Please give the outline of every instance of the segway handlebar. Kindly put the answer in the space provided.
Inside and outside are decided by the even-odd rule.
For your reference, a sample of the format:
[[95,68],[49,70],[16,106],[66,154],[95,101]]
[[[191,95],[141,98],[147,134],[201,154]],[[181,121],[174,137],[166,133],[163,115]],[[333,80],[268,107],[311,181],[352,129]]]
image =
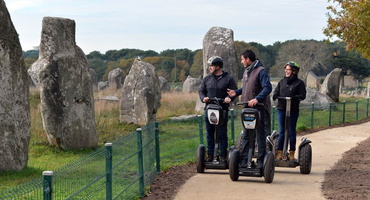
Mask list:
[[280,96],[276,98],[278,99],[285,100],[289,100],[298,99],[298,101],[301,101],[301,99],[299,99],[296,97],[284,97]]
[[[249,102],[249,101],[245,102],[240,102],[236,104],[239,105],[248,106]],[[258,106],[264,106],[264,103],[257,103],[255,106],[255,107]]]
[[224,98],[212,97],[208,99],[212,102],[221,102],[219,101],[223,102],[224,100]]

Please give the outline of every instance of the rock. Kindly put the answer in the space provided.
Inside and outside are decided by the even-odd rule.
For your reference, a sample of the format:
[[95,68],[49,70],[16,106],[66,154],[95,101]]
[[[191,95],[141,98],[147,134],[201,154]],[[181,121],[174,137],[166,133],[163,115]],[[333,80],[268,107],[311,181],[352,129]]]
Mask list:
[[341,76],[342,76],[341,74],[342,70],[338,68],[335,68],[334,70],[327,75],[320,89],[320,93],[324,94],[331,98],[334,102],[339,102],[339,92]]
[[42,24],[42,33],[40,47],[40,54],[39,58],[34,64],[40,71],[39,79],[41,86],[40,99],[41,97],[41,110],[44,128],[50,144],[65,150],[71,149],[94,148],[98,146],[98,141],[95,126],[94,105],[92,80],[86,57],[82,50],[76,45],[75,38],[75,21],[70,19],[53,17],[44,17]]
[[201,79],[197,78],[193,78],[190,76],[189,75],[183,84],[183,86],[182,91],[185,92],[198,92],[198,89],[202,81]]
[[129,73],[126,77],[123,85],[122,92],[122,98],[120,104],[120,122],[134,123],[143,126],[147,124],[156,120],[156,113],[160,106],[161,95],[160,84],[159,78],[155,71],[155,67],[152,65],[143,61],[135,60]]
[[[233,30],[221,27],[212,27],[206,34],[203,40],[203,77],[207,76],[209,73],[208,65],[207,62],[210,57],[215,56],[220,56],[223,60],[223,70],[228,72],[230,74],[237,80],[238,76],[238,66],[240,66],[237,55],[234,45]],[[239,54],[242,52],[238,52]]]
[[29,83],[27,71],[25,67],[22,55],[22,49],[19,40],[18,35],[12,22],[9,13],[3,0],[0,0],[0,14],[1,18],[0,25],[0,80],[0,100],[1,98],[0,110],[0,171],[21,170],[27,165],[28,159],[28,150],[30,138],[30,116],[29,93]]
[[160,83],[160,90],[163,92],[169,92],[170,90],[170,85],[167,80],[163,77],[159,77]]
[[89,71],[91,75],[92,81],[92,83],[93,91],[97,91],[98,89],[98,80],[96,72],[93,68],[89,68]]
[[118,89],[122,87],[122,69],[118,68],[115,69],[109,72],[108,77],[108,82],[109,88],[114,89]]
[[98,82],[98,90],[103,90],[107,88],[108,86],[108,81],[100,81],[102,82]]

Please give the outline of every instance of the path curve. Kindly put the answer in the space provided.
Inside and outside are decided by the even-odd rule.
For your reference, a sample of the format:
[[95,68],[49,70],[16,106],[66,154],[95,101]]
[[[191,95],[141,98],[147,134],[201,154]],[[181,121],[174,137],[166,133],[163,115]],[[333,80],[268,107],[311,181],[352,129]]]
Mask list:
[[[321,191],[321,185],[324,179],[325,171],[330,169],[342,156],[342,154],[355,146],[362,141],[370,137],[370,122],[351,126],[334,128],[321,131],[307,135],[306,137],[311,140],[313,161],[311,173],[307,175],[302,175],[299,170],[299,167],[295,168],[286,168],[276,167],[274,181],[270,184],[265,183],[263,178],[240,176],[238,181],[232,181],[229,177],[228,170],[207,170],[202,174],[197,174],[188,180],[179,190],[173,199],[178,200],[187,200],[191,199],[216,200],[220,199],[237,200],[246,198],[255,200],[276,199],[285,199],[316,200],[325,199]],[[299,144],[302,136],[297,136],[297,147]]]

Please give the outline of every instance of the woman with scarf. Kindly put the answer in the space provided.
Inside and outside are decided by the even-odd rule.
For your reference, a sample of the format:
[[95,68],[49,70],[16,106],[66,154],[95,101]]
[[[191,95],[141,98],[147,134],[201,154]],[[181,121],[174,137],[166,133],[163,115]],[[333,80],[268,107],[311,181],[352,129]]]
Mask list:
[[[300,68],[298,64],[290,60],[284,67],[285,71],[285,77],[279,81],[277,86],[274,91],[273,96],[273,100],[275,100],[279,97],[291,97],[290,127],[289,136],[289,160],[295,160],[294,156],[296,148],[296,127],[299,114],[299,107],[300,101],[306,99],[306,88],[304,82],[298,78],[298,73]],[[283,150],[284,142],[285,122],[286,104],[286,99],[278,99],[277,107],[278,121],[279,128],[278,149],[276,160],[282,159]]]

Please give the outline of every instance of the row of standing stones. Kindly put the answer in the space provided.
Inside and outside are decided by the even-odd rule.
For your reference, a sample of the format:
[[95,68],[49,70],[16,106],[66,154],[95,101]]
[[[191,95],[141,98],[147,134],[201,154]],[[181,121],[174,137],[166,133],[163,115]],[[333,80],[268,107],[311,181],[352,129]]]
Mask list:
[[[49,143],[62,149],[96,148],[98,144],[98,138],[95,128],[94,103],[93,90],[99,90],[95,72],[89,68],[85,54],[76,44],[75,37],[75,21],[70,19],[57,17],[43,17],[42,26],[39,58],[27,71],[24,65],[22,50],[17,33],[5,4],[4,0],[0,0],[0,15],[2,19],[0,23],[0,41],[2,41],[0,48],[0,81],[4,84],[0,86],[1,99],[0,112],[1,121],[0,138],[0,171],[21,170],[27,165],[30,138],[29,81],[29,76],[34,84],[40,91],[41,105],[41,113],[44,127]],[[163,77],[158,77],[153,65],[137,59],[133,64],[129,73],[125,78],[122,85],[122,71],[118,69],[112,70],[109,74],[109,81],[106,86],[102,85],[100,89],[108,87],[122,90],[120,102],[120,121],[145,125],[155,120],[155,115],[160,106],[161,92],[170,90],[168,83]],[[221,27],[212,27],[206,34],[203,41],[203,76],[209,74],[206,62],[209,57],[215,55],[221,56],[224,61],[224,70],[237,77],[237,69],[238,63],[235,50],[232,30]],[[337,86],[338,70],[334,70],[326,79],[321,90],[309,92],[308,101],[315,101],[325,106],[324,102],[335,100],[339,96]],[[201,82],[200,78],[188,77],[183,86],[183,92],[189,92],[196,91]],[[203,106],[198,99],[196,110],[203,111]]]

